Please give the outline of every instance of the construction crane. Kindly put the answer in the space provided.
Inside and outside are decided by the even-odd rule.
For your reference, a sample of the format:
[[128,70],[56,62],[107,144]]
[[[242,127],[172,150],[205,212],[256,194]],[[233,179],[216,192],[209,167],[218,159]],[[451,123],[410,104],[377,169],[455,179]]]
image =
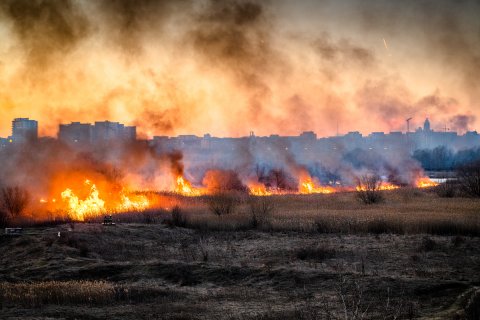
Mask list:
[[407,134],[411,131],[409,130],[410,128],[410,122],[413,118],[411,117],[407,119],[406,118],[407,128]]

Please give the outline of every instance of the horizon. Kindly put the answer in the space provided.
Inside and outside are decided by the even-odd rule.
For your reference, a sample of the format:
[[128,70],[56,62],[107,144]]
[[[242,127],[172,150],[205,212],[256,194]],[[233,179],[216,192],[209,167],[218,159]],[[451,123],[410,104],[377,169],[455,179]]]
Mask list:
[[199,134],[206,131],[216,136],[238,136],[250,131],[263,135],[274,132],[284,135],[313,130],[321,136],[335,135],[337,128],[352,128],[362,133],[378,131],[405,131],[405,118],[423,119],[427,116],[441,128],[446,126],[461,133],[478,127],[480,92],[476,83],[480,73],[478,32],[480,23],[475,13],[480,11],[479,1],[387,1],[337,2],[332,0],[291,2],[287,0],[268,2],[250,0],[224,1],[203,0],[161,1],[38,1],[8,0],[0,4],[0,136],[7,135],[9,120],[27,112],[42,123],[40,135],[53,135],[59,124],[69,119],[79,120],[112,118],[141,128],[139,136],[174,135],[184,132]]
[[[333,135],[325,135],[321,136],[314,130],[307,130],[296,133],[298,134],[283,135],[277,132],[273,132],[265,135],[258,135],[251,131],[255,137],[269,137],[273,136],[288,137],[297,137],[304,133],[309,133],[311,132],[315,134],[317,139],[341,137],[353,133],[358,133],[363,137],[367,137],[375,133],[381,133],[388,134],[400,132],[404,135],[408,133],[413,134],[418,130],[423,130],[423,123],[425,120],[429,120],[431,125],[432,121],[429,117],[424,119],[421,126],[414,126],[410,128],[410,131],[405,130],[391,131],[378,131],[362,132],[354,130],[343,132],[339,131]],[[193,135],[200,138],[204,137],[205,135],[209,135],[213,138],[248,138],[250,134],[234,136],[216,136],[208,132],[200,133],[202,134],[184,133],[179,132],[177,135],[165,135],[157,134],[147,137],[137,134],[137,140],[151,140],[157,137],[166,136],[170,138]],[[434,127],[430,130],[433,132],[440,133],[455,133],[459,136],[463,136],[469,132],[477,132],[476,128],[463,132],[454,131],[449,128]],[[107,120],[87,122],[89,121],[72,121],[68,123],[59,123],[58,128],[62,125],[69,125],[74,123],[89,124],[94,126],[96,122],[108,122],[124,124],[126,126],[131,126],[130,124],[117,121]],[[28,117],[17,117],[11,120],[18,119],[27,119],[37,121],[39,132],[42,132],[39,120]],[[39,134],[39,138],[58,138],[59,131],[58,129],[54,135],[45,135]],[[0,138],[8,139],[11,135],[11,131],[7,136],[0,136]],[[138,130],[140,126],[133,126]]]

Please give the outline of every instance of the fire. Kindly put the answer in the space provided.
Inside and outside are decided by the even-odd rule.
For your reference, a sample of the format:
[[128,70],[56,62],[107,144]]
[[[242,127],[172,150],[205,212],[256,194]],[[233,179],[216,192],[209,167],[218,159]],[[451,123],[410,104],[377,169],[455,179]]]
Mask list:
[[[401,187],[387,182],[381,182],[376,188],[376,190],[382,191],[386,191],[395,190],[400,188]],[[357,191],[367,191],[367,186],[363,185],[358,185],[360,186],[356,186],[355,189]]]
[[72,190],[68,188],[61,193],[62,199],[67,202],[68,207],[67,211],[72,218],[76,220],[84,221],[87,216],[97,216],[105,212],[105,202],[99,198],[99,193],[95,185],[90,182],[89,180],[85,180],[85,185],[90,186],[90,193],[85,200],[81,200],[74,194]]
[[379,185],[379,190],[395,190],[400,188],[399,186],[386,182],[382,182],[380,186]]
[[117,211],[127,211],[131,210],[135,211],[139,211],[147,209],[149,207],[150,203],[146,197],[144,196],[139,196],[137,200],[133,201],[128,197],[122,193],[121,198],[121,203],[118,207]]
[[431,178],[426,177],[422,177],[418,179],[417,179],[416,183],[416,187],[421,188],[426,188],[438,186],[438,183],[435,182],[430,179]]
[[176,177],[176,183],[175,192],[181,194],[185,196],[197,196],[201,195],[201,191],[191,186],[191,184],[188,180],[181,176]]
[[248,188],[250,194],[256,196],[267,196],[272,195],[272,192],[268,190],[267,189],[265,185],[260,183],[253,183],[249,185]]
[[82,221],[89,217],[95,217],[106,213],[107,211],[112,212],[123,212],[131,210],[138,211],[148,208],[150,204],[148,199],[144,195],[136,196],[134,200],[132,196],[128,196],[121,190],[119,202],[112,201],[111,205],[107,207],[106,202],[101,198],[96,185],[87,179],[84,183],[84,185],[89,187],[89,194],[84,200],[80,199],[70,188],[65,189],[61,194],[62,200],[65,202],[67,206],[66,210],[72,219]]
[[304,180],[300,182],[299,188],[299,192],[302,194],[311,194],[315,193],[328,194],[333,193],[337,191],[335,188],[328,186],[319,186],[315,184],[313,180],[309,177]]

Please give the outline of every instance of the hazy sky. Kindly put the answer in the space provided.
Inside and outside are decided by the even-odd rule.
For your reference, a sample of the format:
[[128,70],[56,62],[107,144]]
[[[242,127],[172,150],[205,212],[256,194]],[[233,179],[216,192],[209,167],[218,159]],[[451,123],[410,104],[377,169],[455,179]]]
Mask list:
[[210,133],[219,136],[242,136],[253,130],[257,134],[296,134],[310,129],[322,136],[334,135],[338,123],[341,132],[357,130],[363,132],[405,130],[405,118],[413,117],[414,126],[420,126],[427,115],[431,118],[435,130],[447,127],[461,132],[478,128],[480,115],[480,1],[410,0],[399,1],[361,0],[324,1],[276,0],[265,1],[123,0],[2,0],[0,4],[0,136],[9,136],[12,117],[29,117],[39,120],[41,135],[56,135],[58,124],[73,121],[93,122],[107,119],[137,126],[142,136]]

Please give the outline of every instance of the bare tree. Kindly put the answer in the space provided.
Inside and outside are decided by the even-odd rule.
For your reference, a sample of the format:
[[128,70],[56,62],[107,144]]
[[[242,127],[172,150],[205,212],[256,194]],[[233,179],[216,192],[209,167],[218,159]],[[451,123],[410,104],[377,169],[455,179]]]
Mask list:
[[269,217],[275,209],[275,204],[271,196],[250,196],[249,199],[250,212],[252,217],[252,223],[255,228],[260,224],[263,224]]
[[224,192],[220,192],[213,195],[209,196],[208,200],[208,204],[211,212],[219,216],[229,214],[233,212],[238,202],[238,200],[233,194]]
[[5,225],[9,220],[19,217],[22,213],[23,214],[28,204],[29,200],[29,195],[27,191],[19,186],[13,187],[5,187],[1,188],[0,193],[0,212],[1,210],[0,216],[3,215],[3,218],[0,218],[0,224],[2,221]]
[[356,188],[357,196],[362,202],[366,204],[370,204],[377,203],[383,201],[383,197],[380,191],[381,184],[382,182],[380,176],[376,174],[366,174],[360,177],[357,177],[356,182]]

